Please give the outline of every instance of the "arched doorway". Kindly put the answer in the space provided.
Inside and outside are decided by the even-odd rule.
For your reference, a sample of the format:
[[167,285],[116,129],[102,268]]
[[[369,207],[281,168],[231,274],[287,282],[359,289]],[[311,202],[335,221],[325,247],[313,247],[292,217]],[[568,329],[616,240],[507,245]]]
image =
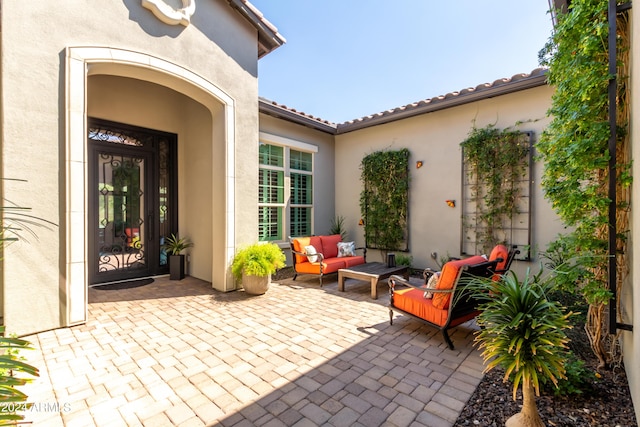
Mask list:
[[[67,253],[63,295],[66,299],[67,325],[86,322],[87,286],[90,282],[90,204],[88,187],[92,185],[89,174],[94,173],[96,164],[91,165],[87,139],[92,117],[178,135],[178,231],[197,240],[192,255],[192,275],[211,282],[215,288],[224,291],[234,289],[235,285],[226,265],[235,248],[235,135],[234,131],[235,111],[234,100],[209,81],[175,64],[139,53],[110,48],[67,48],[66,125],[67,148],[65,161],[67,196],[67,210],[65,226]],[[142,159],[146,162],[153,162],[153,158],[131,156],[131,147],[120,154],[121,160],[132,162]],[[113,93],[112,88],[118,89],[120,95]]]

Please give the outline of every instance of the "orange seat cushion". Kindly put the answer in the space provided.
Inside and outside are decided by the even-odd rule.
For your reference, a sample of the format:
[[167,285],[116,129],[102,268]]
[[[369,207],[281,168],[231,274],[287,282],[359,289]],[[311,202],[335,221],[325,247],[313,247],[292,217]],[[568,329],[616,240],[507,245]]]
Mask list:
[[[446,290],[453,289],[459,274],[460,268],[466,265],[473,265],[487,261],[483,256],[473,256],[468,258],[459,260],[450,261],[445,264],[440,275],[436,288]],[[450,303],[450,293],[434,293],[432,300],[434,308],[448,310]]]
[[338,256],[338,249],[337,244],[342,241],[340,234],[335,234],[337,235],[321,236],[320,235],[320,239],[322,243],[322,252],[325,258],[334,258]]
[[340,259],[344,261],[346,266],[345,268],[347,268],[366,263],[365,262],[365,258],[362,256],[354,256],[352,257],[341,257]]
[[434,307],[432,299],[424,298],[424,291],[418,289],[411,288],[394,291],[393,296],[393,306],[439,326],[444,326],[448,316],[448,310]]
[[[344,263],[343,258],[332,258],[330,259],[326,259],[322,264],[323,274],[327,274],[335,272],[342,268],[346,268],[345,261]],[[312,262],[305,262],[307,263],[296,264],[296,272],[300,273],[313,274],[320,274],[320,263],[318,262],[310,263]]]

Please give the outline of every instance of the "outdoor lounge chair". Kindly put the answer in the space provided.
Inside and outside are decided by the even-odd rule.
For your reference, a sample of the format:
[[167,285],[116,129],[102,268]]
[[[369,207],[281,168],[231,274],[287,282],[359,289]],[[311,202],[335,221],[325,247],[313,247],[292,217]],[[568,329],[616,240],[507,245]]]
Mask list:
[[390,293],[389,313],[391,325],[393,322],[394,311],[403,314],[439,329],[442,333],[445,341],[451,350],[455,348],[448,334],[448,330],[476,317],[480,312],[478,308],[478,301],[472,297],[468,287],[470,280],[477,277],[498,279],[509,270],[515,255],[520,252],[516,249],[509,250],[503,245],[498,245],[492,251],[488,260],[481,256],[473,256],[468,258],[449,261],[444,266],[433,288],[427,287],[428,281],[435,272],[428,269],[424,272],[425,282],[416,283],[398,276],[392,276],[389,281]]

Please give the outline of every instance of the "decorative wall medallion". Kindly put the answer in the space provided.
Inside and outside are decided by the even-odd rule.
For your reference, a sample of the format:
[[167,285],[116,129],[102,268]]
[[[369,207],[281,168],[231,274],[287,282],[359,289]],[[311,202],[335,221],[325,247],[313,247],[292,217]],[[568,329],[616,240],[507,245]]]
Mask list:
[[195,11],[195,0],[182,0],[183,7],[176,9],[167,3],[167,0],[142,0],[142,6],[152,11],[156,17],[166,24],[173,25],[181,24],[187,27],[190,23],[190,19]]

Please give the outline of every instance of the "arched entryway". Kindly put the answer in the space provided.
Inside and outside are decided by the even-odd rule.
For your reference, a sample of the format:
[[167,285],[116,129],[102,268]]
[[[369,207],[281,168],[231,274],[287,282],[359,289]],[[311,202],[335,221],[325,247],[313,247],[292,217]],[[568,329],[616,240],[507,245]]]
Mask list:
[[[90,235],[95,223],[88,187],[95,185],[96,161],[89,148],[88,137],[91,119],[175,136],[176,176],[176,220],[179,233],[192,239],[195,244],[190,258],[190,275],[209,281],[219,290],[233,290],[234,284],[227,270],[228,259],[234,251],[234,188],[234,149],[234,101],[217,87],[194,73],[175,64],[139,53],[111,48],[67,48],[67,137],[66,170],[67,196],[66,233],[67,253],[65,289],[67,325],[86,322],[87,288],[92,276]],[[121,160],[136,162],[141,160],[152,166],[156,153],[144,154],[142,150],[122,146],[113,150]],[[161,207],[156,196],[153,208],[144,212],[154,212]],[[145,170],[137,175],[151,179]]]

